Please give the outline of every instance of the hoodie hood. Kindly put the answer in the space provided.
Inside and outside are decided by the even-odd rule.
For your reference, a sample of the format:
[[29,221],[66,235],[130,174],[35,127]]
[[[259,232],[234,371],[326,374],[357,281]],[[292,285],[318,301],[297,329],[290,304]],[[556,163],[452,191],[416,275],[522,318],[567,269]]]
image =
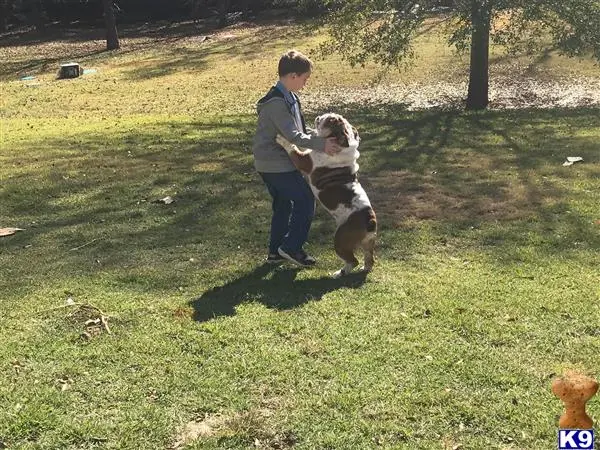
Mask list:
[[261,110],[264,105],[269,102],[277,98],[284,100],[284,94],[278,89],[274,86],[273,85],[265,96],[264,96],[259,100],[258,101],[256,105],[257,109],[257,111],[259,114]]

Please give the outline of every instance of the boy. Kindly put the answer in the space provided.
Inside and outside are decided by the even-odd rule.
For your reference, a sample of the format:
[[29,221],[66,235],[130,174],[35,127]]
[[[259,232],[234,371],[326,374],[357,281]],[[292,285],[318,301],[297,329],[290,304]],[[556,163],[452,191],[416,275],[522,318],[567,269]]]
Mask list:
[[341,150],[334,137],[325,139],[308,133],[302,113],[299,99],[296,93],[304,87],[312,71],[312,62],[300,52],[290,50],[281,56],[278,66],[279,80],[257,104],[258,119],[257,130],[253,143],[254,165],[262,178],[272,198],[272,206],[273,214],[271,222],[269,248],[267,263],[275,264],[287,260],[299,266],[311,266],[316,263],[315,259],[306,253],[302,248],[307,239],[314,213],[315,203],[311,189],[301,174],[295,167],[285,150],[276,143],[276,135],[280,134],[298,147],[308,148],[333,154]]

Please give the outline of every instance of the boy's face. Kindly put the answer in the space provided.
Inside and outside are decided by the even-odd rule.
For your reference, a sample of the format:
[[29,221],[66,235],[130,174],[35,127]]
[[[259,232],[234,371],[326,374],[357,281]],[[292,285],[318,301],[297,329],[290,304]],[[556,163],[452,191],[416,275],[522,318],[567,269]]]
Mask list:
[[311,72],[306,72],[301,74],[293,73],[286,75],[287,81],[287,86],[288,90],[296,92],[302,89],[306,84],[311,75]]

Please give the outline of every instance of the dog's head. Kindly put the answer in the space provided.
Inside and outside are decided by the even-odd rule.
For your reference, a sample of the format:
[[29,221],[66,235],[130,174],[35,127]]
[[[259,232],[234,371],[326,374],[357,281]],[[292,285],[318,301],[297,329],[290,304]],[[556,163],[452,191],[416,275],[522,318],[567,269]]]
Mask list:
[[352,145],[358,145],[360,139],[356,128],[351,125],[343,116],[335,113],[329,113],[319,116],[315,120],[315,126],[318,136],[326,138],[331,137],[335,137],[338,143],[342,148],[346,148]]

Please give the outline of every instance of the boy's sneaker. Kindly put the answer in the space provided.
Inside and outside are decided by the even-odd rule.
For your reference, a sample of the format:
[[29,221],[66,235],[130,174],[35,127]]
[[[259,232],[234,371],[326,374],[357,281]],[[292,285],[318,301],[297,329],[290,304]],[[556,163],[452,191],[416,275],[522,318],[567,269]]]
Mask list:
[[266,263],[269,264],[275,265],[283,262],[287,260],[286,259],[278,254],[279,253],[269,253],[266,259]]
[[285,251],[279,246],[278,252],[280,256],[293,263],[300,266],[305,267],[310,267],[316,265],[316,260],[311,256],[307,254],[304,250],[300,250],[299,252],[295,253],[289,253]]

